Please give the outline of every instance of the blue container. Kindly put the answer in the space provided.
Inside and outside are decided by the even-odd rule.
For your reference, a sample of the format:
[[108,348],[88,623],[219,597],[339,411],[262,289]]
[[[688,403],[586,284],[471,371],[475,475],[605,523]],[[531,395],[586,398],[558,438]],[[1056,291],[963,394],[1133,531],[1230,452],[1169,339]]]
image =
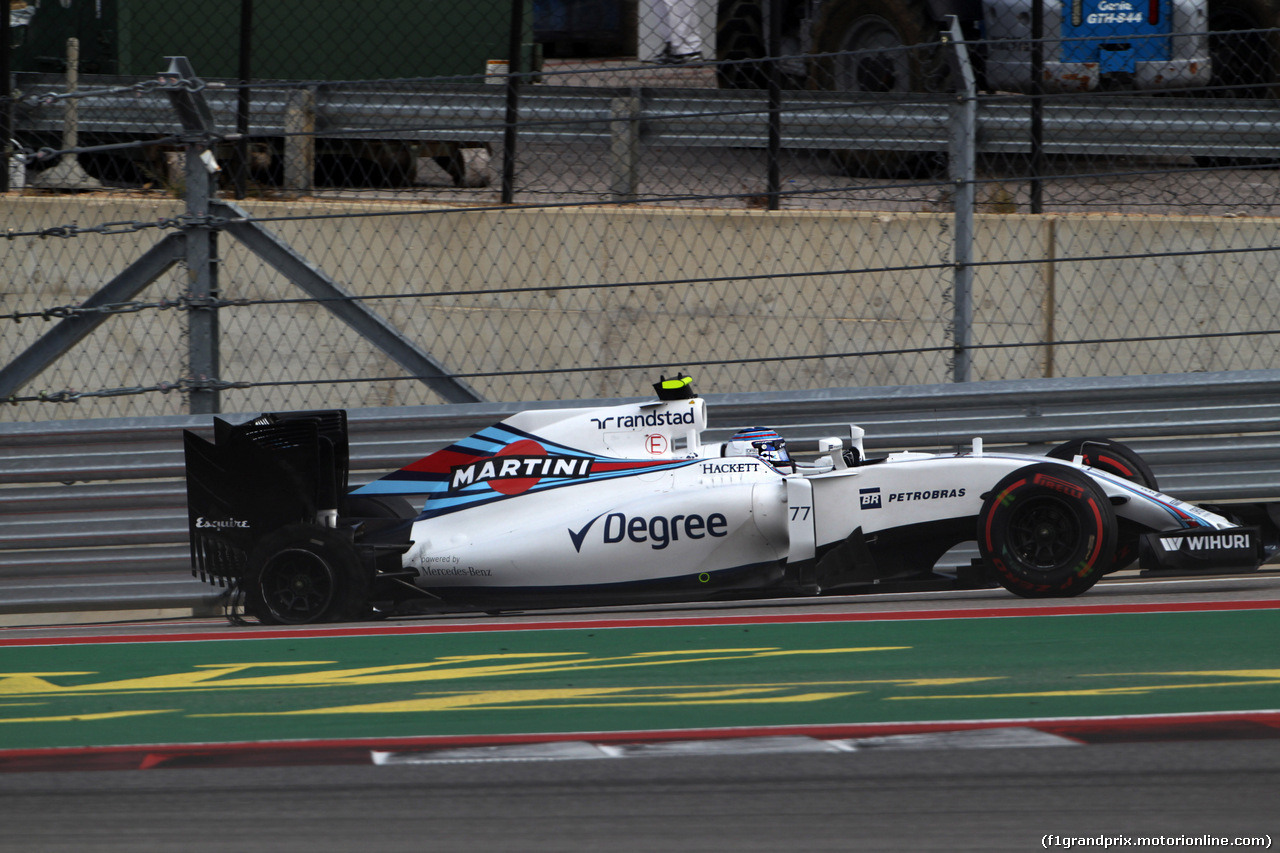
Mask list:
[[1100,72],[1134,72],[1136,62],[1169,60],[1172,55],[1172,13],[1170,0],[1066,0],[1063,11],[1062,32],[1062,61],[1098,63]]

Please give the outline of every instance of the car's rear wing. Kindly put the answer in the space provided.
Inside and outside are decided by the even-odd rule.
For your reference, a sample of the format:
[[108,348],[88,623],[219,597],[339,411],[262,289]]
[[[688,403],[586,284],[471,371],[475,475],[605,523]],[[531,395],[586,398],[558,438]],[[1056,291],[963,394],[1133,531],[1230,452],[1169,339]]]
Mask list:
[[184,434],[188,508],[193,574],[205,581],[222,584],[240,579],[256,541],[287,524],[302,522],[333,526],[340,500],[347,490],[349,459],[346,413],[340,410],[281,413],[268,413],[236,426],[215,418],[213,443],[187,430]]

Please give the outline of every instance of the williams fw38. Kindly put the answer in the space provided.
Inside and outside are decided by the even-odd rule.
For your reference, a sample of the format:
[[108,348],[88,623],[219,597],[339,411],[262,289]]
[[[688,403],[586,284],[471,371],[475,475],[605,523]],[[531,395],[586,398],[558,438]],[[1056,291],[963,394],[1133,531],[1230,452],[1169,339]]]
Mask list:
[[[1102,438],[1069,440],[1044,456],[985,451],[980,440],[955,453],[900,452],[868,459],[860,430],[821,441],[810,462],[793,459],[782,436],[767,428],[745,428],[726,442],[705,443],[706,406],[685,377],[659,382],[652,402],[523,411],[359,488],[348,489],[348,441],[345,411],[268,413],[236,426],[217,419],[212,443],[188,431],[185,438],[190,534],[195,576],[231,588],[238,607],[265,623],[302,623],[430,612],[808,595],[925,588],[1001,586],[1023,597],[1075,596],[1109,573],[1136,564],[1148,574],[1229,573],[1254,571],[1280,548],[1273,504],[1197,507],[1159,492],[1150,468],[1126,446]],[[965,567],[940,569],[939,559],[956,545],[976,541],[980,557]]]

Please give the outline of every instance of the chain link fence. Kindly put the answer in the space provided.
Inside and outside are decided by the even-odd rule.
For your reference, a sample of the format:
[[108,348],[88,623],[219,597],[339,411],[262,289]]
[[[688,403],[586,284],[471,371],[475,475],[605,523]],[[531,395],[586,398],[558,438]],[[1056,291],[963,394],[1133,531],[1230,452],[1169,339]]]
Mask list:
[[[1110,376],[1273,367],[1280,322],[1275,306],[1280,194],[1280,11],[1265,0],[1085,0],[967,4],[905,0],[485,0],[348,4],[218,0],[194,5],[142,0],[14,1],[3,42],[13,92],[0,116],[8,157],[0,299],[0,420],[18,420],[636,395],[660,372],[694,371],[703,390],[720,392],[1067,376]],[[166,74],[170,56],[187,56],[195,78]]]

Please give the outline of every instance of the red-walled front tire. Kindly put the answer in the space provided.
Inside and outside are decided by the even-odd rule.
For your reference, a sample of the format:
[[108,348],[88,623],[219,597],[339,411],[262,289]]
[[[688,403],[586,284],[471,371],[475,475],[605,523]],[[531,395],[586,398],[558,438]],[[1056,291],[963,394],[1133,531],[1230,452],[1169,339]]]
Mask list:
[[1016,470],[1002,479],[988,495],[978,519],[978,540],[980,553],[1000,584],[1015,594],[1029,598],[1075,596],[1089,589],[1112,565],[1117,535],[1117,521],[1113,508],[1101,488],[1080,471],[1049,463],[1038,463]]

